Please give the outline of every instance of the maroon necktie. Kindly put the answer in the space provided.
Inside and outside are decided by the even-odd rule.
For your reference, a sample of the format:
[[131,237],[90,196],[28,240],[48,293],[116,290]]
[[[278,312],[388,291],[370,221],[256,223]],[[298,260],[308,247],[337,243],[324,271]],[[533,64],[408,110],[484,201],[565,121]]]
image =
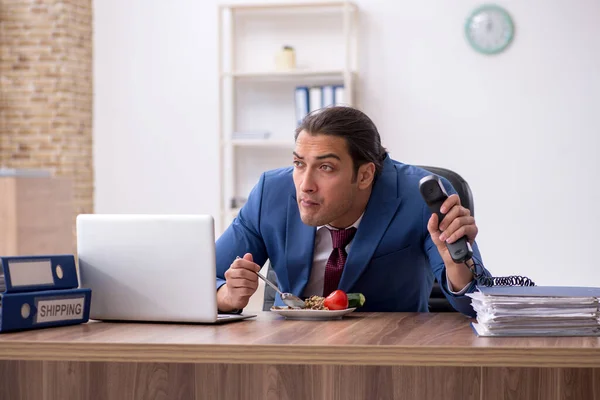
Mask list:
[[347,255],[345,248],[355,235],[357,229],[353,227],[346,229],[334,230],[330,230],[333,244],[333,250],[327,262],[324,277],[324,287],[323,296],[325,297],[338,288],[338,285],[341,278]]

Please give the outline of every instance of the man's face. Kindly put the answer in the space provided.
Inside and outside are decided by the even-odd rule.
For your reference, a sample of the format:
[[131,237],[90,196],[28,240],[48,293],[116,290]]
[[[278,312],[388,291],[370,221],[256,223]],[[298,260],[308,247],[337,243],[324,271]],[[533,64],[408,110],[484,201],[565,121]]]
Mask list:
[[[358,193],[361,189],[361,181],[355,179],[352,159],[349,153],[345,138],[329,135],[312,135],[302,131],[298,136],[294,153],[294,169],[293,176],[301,219],[306,225],[315,226],[330,224],[337,226],[336,221],[345,225],[347,222],[344,217],[351,213]],[[355,218],[347,224],[354,223]]]

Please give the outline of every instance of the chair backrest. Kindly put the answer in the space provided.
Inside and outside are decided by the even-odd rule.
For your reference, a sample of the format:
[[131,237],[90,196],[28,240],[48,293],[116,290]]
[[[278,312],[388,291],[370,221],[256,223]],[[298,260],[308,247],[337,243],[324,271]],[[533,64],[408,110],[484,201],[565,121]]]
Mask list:
[[[446,168],[427,166],[418,166],[428,171],[445,178],[449,181],[456,191],[461,201],[462,206],[470,210],[472,216],[474,214],[474,205],[473,196],[469,184],[457,173]],[[430,312],[456,312],[444,295],[436,279],[433,286],[429,301],[429,308]],[[269,285],[265,285],[263,307],[263,311],[269,311],[274,302],[276,293]],[[277,285],[277,277],[272,267],[271,269],[270,261],[267,261],[267,278],[272,282]]]
[[[268,285],[265,284],[263,306],[263,311],[269,311],[274,304],[276,294],[275,290]],[[273,283],[278,287],[277,277],[273,268],[271,266],[269,259],[267,262],[267,276],[266,274],[267,279]]]
[[474,205],[473,196],[469,184],[457,173],[448,169],[439,167],[425,166],[418,166],[434,174],[438,175],[447,179],[452,185],[456,191],[461,201],[461,205],[466,208],[470,210],[472,216],[474,216]]
[[[445,178],[449,181],[456,191],[460,199],[462,206],[470,210],[472,216],[474,213],[474,205],[473,196],[469,184],[457,173],[446,168],[427,166],[419,166],[422,168],[432,173]],[[435,278],[428,304],[430,312],[455,312],[456,310],[452,307],[440,288],[439,282]]]

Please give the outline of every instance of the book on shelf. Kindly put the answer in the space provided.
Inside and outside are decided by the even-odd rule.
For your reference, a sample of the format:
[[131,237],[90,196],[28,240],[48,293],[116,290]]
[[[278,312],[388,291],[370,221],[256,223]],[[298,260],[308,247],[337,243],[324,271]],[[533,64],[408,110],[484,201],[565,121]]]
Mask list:
[[323,108],[331,106],[345,105],[345,89],[343,85],[332,85],[299,86],[295,88],[295,115],[297,125],[300,125],[305,116],[311,112]]

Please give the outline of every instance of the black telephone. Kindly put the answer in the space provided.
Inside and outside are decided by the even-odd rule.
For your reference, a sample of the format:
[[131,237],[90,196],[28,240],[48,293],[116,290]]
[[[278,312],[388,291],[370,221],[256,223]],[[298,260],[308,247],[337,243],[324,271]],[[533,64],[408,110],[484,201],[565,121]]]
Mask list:
[[[446,244],[453,261],[457,263],[465,263],[470,268],[478,283],[483,286],[535,286],[535,283],[528,278],[520,276],[498,277],[490,277],[481,275],[476,272],[476,264],[473,260],[473,249],[465,236],[450,244]],[[438,214],[438,223],[440,223],[444,217],[440,210],[441,206],[448,197],[447,193],[440,178],[436,175],[428,175],[420,180],[419,185],[420,192],[431,212]]]

